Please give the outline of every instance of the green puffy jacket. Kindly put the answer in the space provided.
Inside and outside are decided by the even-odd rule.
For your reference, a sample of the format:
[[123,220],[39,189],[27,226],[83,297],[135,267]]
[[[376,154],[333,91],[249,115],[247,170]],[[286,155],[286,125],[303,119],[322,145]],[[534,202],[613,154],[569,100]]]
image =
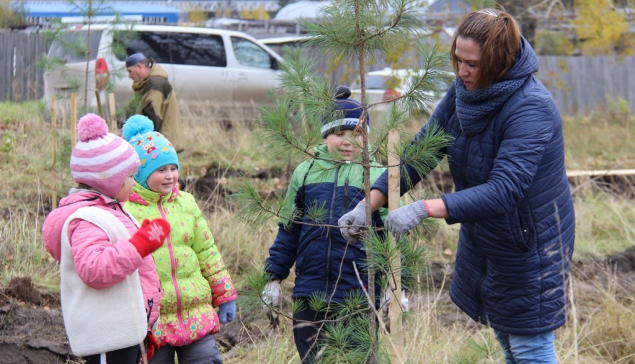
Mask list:
[[185,346],[211,333],[220,331],[220,324],[214,308],[237,298],[236,291],[205,220],[193,196],[187,192],[175,190],[168,196],[163,196],[136,184],[129,201],[123,207],[140,222],[147,218],[152,219],[162,217],[168,220],[171,226],[171,232],[164,245],[153,253],[158,274],[164,294],[161,300],[159,324],[155,332],[160,345]]

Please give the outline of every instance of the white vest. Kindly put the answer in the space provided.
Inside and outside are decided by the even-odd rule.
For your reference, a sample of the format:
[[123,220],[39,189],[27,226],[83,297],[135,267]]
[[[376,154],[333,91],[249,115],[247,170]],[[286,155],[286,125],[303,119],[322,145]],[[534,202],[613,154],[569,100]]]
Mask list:
[[60,266],[61,286],[61,306],[65,325],[72,352],[79,357],[108,352],[141,344],[147,333],[147,322],[138,270],[128,276],[121,282],[105,289],[97,290],[86,285],[76,272],[68,238],[69,223],[74,219],[81,219],[93,223],[107,233],[113,245],[121,239],[129,239],[130,235],[123,223],[110,213],[96,207],[83,207],[71,214],[65,222],[61,233],[62,249]]

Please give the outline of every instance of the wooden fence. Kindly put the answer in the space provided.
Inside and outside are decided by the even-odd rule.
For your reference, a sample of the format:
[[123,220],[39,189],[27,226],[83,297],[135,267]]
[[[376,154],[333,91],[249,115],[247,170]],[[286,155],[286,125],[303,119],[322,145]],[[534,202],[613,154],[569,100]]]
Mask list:
[[[538,56],[540,71],[535,75],[540,79],[550,92],[563,115],[579,115],[588,114],[598,110],[608,109],[620,99],[626,101],[631,111],[635,109],[635,57],[621,57],[611,56],[589,57]],[[340,66],[331,72],[331,82],[338,83],[356,73],[356,67],[348,65],[349,66]],[[321,70],[329,70],[328,61],[320,60],[317,66]],[[380,69],[387,65],[379,64],[374,66],[374,69]]]
[[[613,56],[585,57],[539,56],[540,69],[538,76],[550,91],[563,114],[585,114],[600,109],[610,107],[611,103],[621,98],[627,102],[631,110],[635,110],[635,70],[635,57],[617,57]],[[0,101],[18,101],[40,99],[44,91],[42,72],[36,68],[36,61],[49,49],[41,34],[29,34],[13,32],[4,32],[0,30]],[[318,72],[327,73],[332,83],[341,83],[346,81],[348,75],[353,75],[357,73],[355,65],[350,63],[333,67],[328,58],[321,57],[316,68]],[[387,65],[380,63],[374,65],[372,69],[381,69]]]
[[539,56],[540,70],[537,76],[542,81],[552,94],[562,114],[587,114],[599,109],[608,108],[621,98],[627,102],[631,110],[635,110],[635,56],[625,57],[607,56],[587,57]]
[[44,38],[39,34],[34,33],[30,34],[7,31],[0,30],[0,101],[17,101],[34,100],[42,97],[44,88],[43,83],[43,73],[36,66],[36,62],[42,55],[48,51],[48,45]]
[[[540,67],[537,77],[542,81],[553,96],[562,114],[571,115],[587,114],[597,110],[609,108],[621,98],[627,102],[631,110],[635,110],[635,57],[600,56],[596,57],[551,56],[538,56]],[[358,73],[356,65],[341,65],[332,70],[328,60],[320,59],[317,65],[318,70],[329,74],[332,83],[344,83]],[[372,67],[380,70],[388,65],[380,62]]]

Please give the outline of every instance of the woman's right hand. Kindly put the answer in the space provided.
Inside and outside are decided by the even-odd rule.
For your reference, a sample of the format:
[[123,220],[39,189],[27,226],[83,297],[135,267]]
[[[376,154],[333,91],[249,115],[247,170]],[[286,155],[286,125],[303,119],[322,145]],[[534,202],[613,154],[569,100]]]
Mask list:
[[419,200],[407,205],[399,208],[389,213],[386,220],[386,224],[392,233],[396,240],[399,240],[404,233],[421,223],[426,218],[430,217],[430,213],[427,205],[424,200]]

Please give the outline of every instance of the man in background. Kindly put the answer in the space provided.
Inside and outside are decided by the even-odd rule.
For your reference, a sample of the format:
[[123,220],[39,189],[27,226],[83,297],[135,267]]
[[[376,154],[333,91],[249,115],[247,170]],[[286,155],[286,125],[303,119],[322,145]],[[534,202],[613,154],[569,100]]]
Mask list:
[[139,52],[129,56],[126,61],[126,66],[129,76],[133,81],[132,87],[136,98],[141,98],[136,106],[136,113],[144,115],[154,122],[154,130],[163,134],[172,144],[177,152],[183,151],[183,140],[181,126],[181,118],[177,98],[172,86],[168,80],[168,74],[157,64],[152,59],[148,59],[143,53]]

